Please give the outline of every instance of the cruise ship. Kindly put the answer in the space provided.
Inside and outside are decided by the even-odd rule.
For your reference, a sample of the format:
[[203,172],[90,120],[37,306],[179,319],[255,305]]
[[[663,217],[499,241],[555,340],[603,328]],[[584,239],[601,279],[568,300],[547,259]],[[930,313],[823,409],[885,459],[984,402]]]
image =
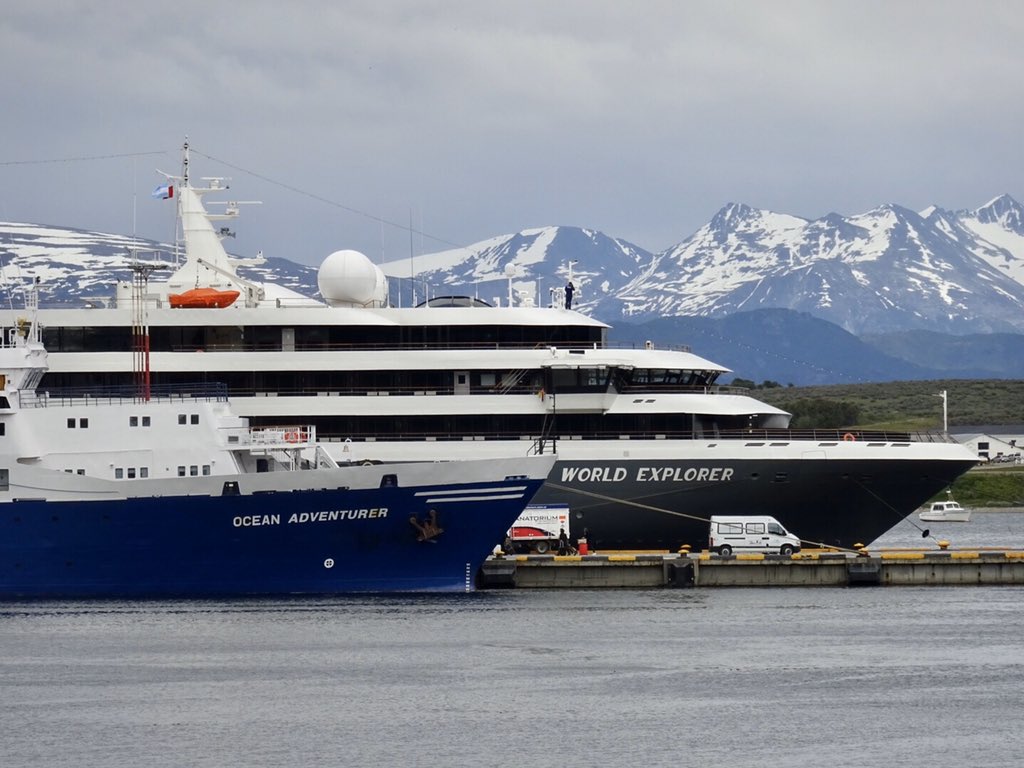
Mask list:
[[608,343],[609,326],[556,302],[493,306],[469,296],[439,297],[410,308],[388,306],[387,280],[380,267],[356,251],[335,251],[324,260],[317,275],[321,299],[239,277],[238,266],[251,261],[227,255],[221,221],[238,216],[238,206],[228,202],[211,213],[212,197],[225,197],[223,181],[190,182],[187,151],[183,174],[166,180],[181,223],[183,252],[168,279],[140,268],[141,278],[114,286],[108,307],[39,309],[51,367],[41,387],[165,386],[200,380],[224,385],[237,412],[261,428],[311,423],[334,460],[345,464],[443,459],[521,457],[557,451],[558,459],[534,502],[570,506],[573,532],[587,531],[593,548],[671,550],[705,545],[711,514],[770,514],[810,545],[848,546],[870,543],[974,465],[976,458],[946,434],[789,429],[790,414],[753,398],[748,391],[717,384],[727,369],[686,349],[618,348]]
[[555,457],[340,466],[318,445],[315,427],[255,428],[234,413],[223,388],[211,386],[116,393],[106,388],[63,391],[37,389],[47,367],[47,353],[31,314],[0,330],[0,598],[180,597],[315,594],[374,591],[471,591],[479,567],[549,474]]

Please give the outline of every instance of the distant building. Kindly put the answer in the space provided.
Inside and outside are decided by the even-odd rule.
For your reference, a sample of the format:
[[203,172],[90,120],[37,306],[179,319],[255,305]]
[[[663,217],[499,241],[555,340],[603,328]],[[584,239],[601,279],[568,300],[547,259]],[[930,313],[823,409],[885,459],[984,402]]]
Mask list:
[[978,455],[980,460],[996,463],[1024,463],[1024,425],[986,425],[982,426],[960,426],[951,428],[950,433],[952,437]]

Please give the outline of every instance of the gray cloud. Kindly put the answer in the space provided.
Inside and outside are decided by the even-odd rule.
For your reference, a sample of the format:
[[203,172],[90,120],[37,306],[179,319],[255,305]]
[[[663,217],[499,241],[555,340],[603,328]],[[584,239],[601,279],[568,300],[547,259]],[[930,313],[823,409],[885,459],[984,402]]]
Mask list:
[[[429,251],[538,225],[584,225],[659,251],[688,236],[726,202],[740,201],[802,216],[858,212],[889,201],[912,206],[973,207],[1002,192],[1024,197],[1017,127],[1024,122],[1019,45],[1024,22],[1015,2],[763,2],[428,2],[64,3],[45,0],[6,11],[0,30],[1,119],[0,217],[166,237],[168,208],[148,200],[157,168],[176,171],[179,145],[187,133],[198,152],[192,167],[197,175],[229,175],[240,198],[265,200],[263,210],[247,211],[233,249],[248,255],[258,250],[314,264],[334,248],[357,247],[376,257],[399,258],[410,251],[409,233],[345,209],[417,226],[437,239],[414,237],[413,247]],[[140,152],[164,149],[163,156],[32,165],[11,162]],[[342,205],[335,207],[267,182],[269,178]]]

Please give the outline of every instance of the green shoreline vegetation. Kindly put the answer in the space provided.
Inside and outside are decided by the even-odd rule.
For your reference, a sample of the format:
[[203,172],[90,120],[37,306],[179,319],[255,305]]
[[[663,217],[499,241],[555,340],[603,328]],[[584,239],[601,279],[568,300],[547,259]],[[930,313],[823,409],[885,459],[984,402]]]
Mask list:
[[[1024,466],[1000,467],[989,467],[980,465],[963,475],[954,482],[951,489],[952,497],[966,507],[985,507],[989,508],[1008,507],[1024,507]],[[940,493],[932,500],[944,500],[946,493]]]
[[943,405],[940,393],[946,391],[948,425],[952,427],[964,425],[997,425],[1024,424],[1024,380],[946,380],[827,385],[806,387],[783,386],[776,382],[767,381],[757,385],[750,381],[739,379],[732,383],[756,389],[756,398],[794,414],[794,421],[803,416],[847,415],[846,423],[818,423],[805,426],[833,427],[854,426],[864,429],[883,428],[906,431],[927,430],[941,430],[943,423]]

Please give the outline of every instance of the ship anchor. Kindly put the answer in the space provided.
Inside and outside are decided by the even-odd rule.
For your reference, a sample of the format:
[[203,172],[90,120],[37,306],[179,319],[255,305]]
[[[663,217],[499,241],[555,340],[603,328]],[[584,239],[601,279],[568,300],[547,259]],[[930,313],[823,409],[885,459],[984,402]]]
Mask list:
[[435,543],[438,536],[445,531],[440,527],[437,521],[437,511],[433,509],[428,512],[426,519],[422,522],[414,515],[410,516],[409,522],[417,531],[417,541]]

